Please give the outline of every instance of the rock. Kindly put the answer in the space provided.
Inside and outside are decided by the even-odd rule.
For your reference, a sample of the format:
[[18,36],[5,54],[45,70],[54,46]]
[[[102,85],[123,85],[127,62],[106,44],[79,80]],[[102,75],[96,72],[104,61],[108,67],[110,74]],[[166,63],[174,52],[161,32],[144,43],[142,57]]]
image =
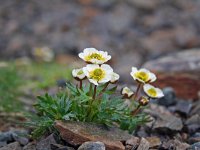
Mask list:
[[187,149],[190,150],[199,150],[200,148],[200,142],[198,142],[193,144]]
[[2,132],[4,133],[0,133],[0,141],[12,142],[13,141],[12,132]]
[[181,119],[173,115],[165,108],[164,107],[153,104],[152,105],[151,103],[149,111],[148,109],[144,110],[147,113],[151,115],[156,118],[157,118],[154,124],[153,125],[152,129],[159,132],[166,133],[168,134],[173,133],[177,131],[181,131],[183,127],[183,124]]
[[158,79],[154,84],[160,87],[164,87],[169,86],[173,88],[174,88],[176,95],[181,98],[188,99],[198,99],[198,93],[200,90],[200,53],[199,49],[189,49],[191,50],[186,50],[182,52],[176,53],[156,59],[145,63],[143,66],[144,67],[153,71],[157,74],[159,81]]
[[86,142],[82,144],[78,149],[79,150],[105,150],[105,146],[104,143],[100,142]]
[[[141,127],[139,128],[141,129],[137,130],[136,134],[137,133],[136,135],[140,137],[148,137],[149,136],[147,132],[146,133],[146,128],[145,127]],[[153,121],[152,120],[152,122],[153,122]],[[150,123],[151,123],[151,122],[150,121]]]
[[162,105],[167,107],[172,105],[176,104],[176,96],[173,88],[169,87],[167,87],[163,89],[164,97],[159,99],[158,102],[159,105]]
[[0,143],[0,148],[7,145],[7,142],[5,141],[1,142]]
[[189,144],[185,143],[183,143],[175,139],[176,140],[170,140],[166,142],[163,143],[161,147],[162,148],[166,149],[170,149],[171,150],[171,149],[180,150],[186,150],[191,146]]
[[200,114],[200,100],[198,101],[194,103],[193,102],[193,107],[190,114],[193,115]]
[[199,142],[200,142],[200,132],[195,133],[193,136],[192,135],[189,139],[189,143],[192,144]]
[[153,0],[149,1],[145,0],[129,0],[127,1],[131,3],[129,4],[134,4],[132,5],[136,7],[136,8],[148,10],[152,10],[156,8],[159,3],[159,1],[157,0]]
[[56,144],[56,142],[54,138],[54,135],[52,134],[50,135],[46,138],[40,141],[36,144],[36,149],[39,150],[51,150],[51,144]]
[[192,103],[187,101],[179,100],[178,101],[175,107],[175,111],[179,113],[185,115],[183,116],[188,116],[190,112],[192,107]]
[[192,116],[186,120],[185,124],[187,125],[196,124],[200,124],[200,115],[198,114],[196,114]]
[[24,149],[22,150],[36,150],[36,145],[34,143],[30,143],[28,144],[22,148]]
[[13,133],[12,136],[14,140],[18,142],[22,145],[24,146],[24,145],[28,144],[29,140],[28,138],[20,136],[15,133]]
[[190,134],[191,133],[195,133],[199,128],[200,130],[200,117],[197,113],[196,115],[194,115],[187,119],[185,123]]
[[128,150],[136,150],[139,145],[140,141],[141,140],[137,137],[132,137],[132,138],[127,140],[126,142],[126,146],[125,149]]
[[149,143],[150,146],[148,147],[153,148],[160,148],[158,147],[162,144],[160,138],[156,137],[146,137],[146,139]]
[[107,1],[108,0],[104,0],[98,1],[100,0],[95,0],[94,2],[95,4],[93,5],[96,5],[100,7],[101,8],[108,9],[112,7],[112,6],[116,4],[116,1],[115,0],[111,0]]
[[108,150],[115,150],[117,149],[122,150],[125,148],[121,142],[122,141],[126,141],[126,140],[131,138],[132,136],[126,132],[121,130],[117,128],[109,128],[109,129],[102,126],[98,126],[94,124],[88,123],[77,122],[65,121],[67,122],[56,121],[55,126],[58,131],[59,131],[62,138],[62,139],[71,144],[75,146],[77,146],[89,141],[98,141],[103,142]]
[[145,138],[141,138],[140,144],[137,149],[138,150],[148,150],[150,148],[150,144],[149,143]]
[[190,124],[192,125],[187,125],[188,132],[191,134],[193,134],[200,129],[200,125],[198,124]]
[[76,150],[74,148],[67,146],[66,146],[59,144],[51,144],[51,150]]
[[19,143],[18,142],[14,142],[14,143],[9,144],[1,148],[0,149],[1,150],[22,150],[22,149]]
[[68,82],[64,79],[59,79],[61,80],[57,80],[57,85],[58,87],[65,88],[66,86],[66,82]]

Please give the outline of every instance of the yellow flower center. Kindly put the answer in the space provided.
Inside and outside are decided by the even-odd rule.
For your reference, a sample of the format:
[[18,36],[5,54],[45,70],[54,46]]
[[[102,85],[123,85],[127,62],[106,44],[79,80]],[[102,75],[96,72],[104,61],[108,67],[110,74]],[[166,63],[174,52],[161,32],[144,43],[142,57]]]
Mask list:
[[127,94],[131,92],[131,90],[129,89],[125,89],[125,93],[127,93]]
[[136,78],[137,78],[145,82],[147,82],[149,80],[149,76],[148,73],[141,71],[139,71],[135,73]]
[[85,60],[88,61],[92,60],[91,59],[104,60],[106,59],[101,55],[97,53],[93,53],[90,55],[86,56]]
[[83,71],[81,70],[76,74],[78,75],[82,75],[83,73]]
[[90,78],[91,78],[98,81],[105,77],[105,72],[101,69],[100,68],[93,70],[90,74]]
[[156,97],[157,93],[155,89],[153,88],[151,88],[146,92],[153,97]]

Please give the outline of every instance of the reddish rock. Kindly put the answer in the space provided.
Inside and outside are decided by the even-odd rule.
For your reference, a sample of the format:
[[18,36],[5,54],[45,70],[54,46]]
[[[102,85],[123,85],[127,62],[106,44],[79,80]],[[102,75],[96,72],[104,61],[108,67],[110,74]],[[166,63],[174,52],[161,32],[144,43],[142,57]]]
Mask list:
[[181,98],[188,99],[198,99],[198,94],[200,90],[200,50],[198,49],[191,49],[193,50],[188,50],[171,55],[167,56],[151,61],[148,62],[144,64],[144,67],[149,69],[156,73],[158,77],[159,81],[158,79],[154,84],[162,88],[163,87],[170,86],[174,88],[177,96]]
[[117,128],[107,129],[101,127],[96,125],[92,124],[77,122],[65,122],[57,121],[55,124],[55,126],[58,130],[59,131],[62,138],[69,143],[77,146],[83,144],[84,142],[91,141],[99,141],[104,143],[106,147],[106,150],[124,150],[125,148],[121,141],[126,141],[126,140],[131,138],[132,136],[126,132],[118,129]]

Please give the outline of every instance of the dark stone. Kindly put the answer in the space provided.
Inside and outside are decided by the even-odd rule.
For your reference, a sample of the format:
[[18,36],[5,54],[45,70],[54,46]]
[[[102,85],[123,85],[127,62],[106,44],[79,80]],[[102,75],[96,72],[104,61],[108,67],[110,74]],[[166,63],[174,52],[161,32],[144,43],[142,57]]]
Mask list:
[[192,125],[187,125],[188,132],[191,134],[195,133],[196,131],[200,129],[200,125],[198,124],[190,124]]
[[57,86],[60,87],[65,88],[66,87],[66,83],[67,81],[63,79],[59,79],[61,80],[57,80]]
[[22,148],[18,142],[13,142],[15,143],[11,143],[1,148],[0,149],[1,150],[22,150]]
[[24,145],[28,144],[29,140],[28,138],[21,136],[20,136],[15,133],[13,133],[12,136],[14,140],[18,142],[22,145],[24,146]]
[[168,111],[165,107],[154,104],[151,104],[150,107],[150,109],[145,109],[144,111],[149,114],[153,116],[152,117],[156,118],[155,122],[153,124],[152,130],[153,128],[153,130],[158,132],[159,133],[173,134],[178,131],[181,131],[183,127],[183,125],[182,120],[174,115]]
[[0,143],[0,148],[7,145],[7,142],[5,141],[1,142]]
[[189,149],[187,150],[199,150],[200,148],[200,142],[198,142],[193,144],[189,147]]
[[51,144],[56,144],[56,142],[54,138],[54,134],[49,135],[47,138],[46,138],[40,141],[36,144],[36,149],[39,150],[51,150]]
[[176,104],[176,97],[174,89],[170,87],[167,87],[163,89],[164,97],[159,99],[158,102],[158,104],[168,107],[169,106]]
[[79,150],[105,150],[105,146],[104,143],[100,142],[86,142],[82,144],[78,149]]
[[177,102],[175,111],[185,116],[188,116],[190,112],[192,107],[192,103],[188,101],[178,100],[178,102]]
[[14,133],[10,132],[2,132],[4,133],[0,133],[0,141],[13,142],[13,139],[12,134]]
[[199,129],[200,129],[200,117],[197,113],[196,115],[194,115],[187,119],[185,123],[187,127],[189,133],[193,134],[194,133]]
[[30,143],[28,144],[22,148],[24,149],[22,150],[36,150],[36,145],[34,143]]
[[189,138],[189,143],[193,144],[199,142],[200,142],[200,132],[198,132],[196,133]]
[[74,148],[67,146],[66,146],[59,144],[51,144],[51,150],[74,150]]
[[144,127],[142,127],[136,132],[137,134],[137,136],[141,137],[145,137],[149,136]]

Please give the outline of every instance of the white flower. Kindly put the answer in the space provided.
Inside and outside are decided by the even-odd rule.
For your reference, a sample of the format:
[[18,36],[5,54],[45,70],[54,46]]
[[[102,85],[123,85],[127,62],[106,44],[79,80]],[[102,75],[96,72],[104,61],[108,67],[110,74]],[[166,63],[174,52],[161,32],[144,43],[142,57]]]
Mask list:
[[130,74],[133,78],[133,79],[143,83],[145,83],[153,82],[157,79],[156,78],[155,74],[146,69],[143,68],[138,70],[136,67],[132,67],[132,72]]
[[156,88],[153,86],[149,84],[145,84],[143,87],[144,91],[149,97],[154,98],[160,98],[164,96],[164,95],[161,89],[157,88]]
[[72,74],[73,77],[78,80],[82,80],[86,77],[84,73],[82,68],[78,69],[73,69]]
[[113,73],[113,69],[109,66],[110,65],[104,64],[100,66],[96,64],[88,64],[87,66],[83,68],[83,71],[85,75],[86,75],[90,82],[96,85],[98,85],[100,83],[105,83],[110,81],[112,73]]
[[111,78],[110,83],[114,84],[115,83],[119,80],[119,76],[120,77],[117,73],[113,72],[111,76]]
[[124,87],[121,92],[121,93],[124,97],[125,98],[131,98],[134,94],[134,92],[130,89],[128,87]]
[[102,51],[98,51],[97,49],[93,48],[87,48],[81,53],[79,53],[79,57],[88,63],[97,64],[102,64],[106,62],[111,59],[111,56],[107,54],[109,53]]

